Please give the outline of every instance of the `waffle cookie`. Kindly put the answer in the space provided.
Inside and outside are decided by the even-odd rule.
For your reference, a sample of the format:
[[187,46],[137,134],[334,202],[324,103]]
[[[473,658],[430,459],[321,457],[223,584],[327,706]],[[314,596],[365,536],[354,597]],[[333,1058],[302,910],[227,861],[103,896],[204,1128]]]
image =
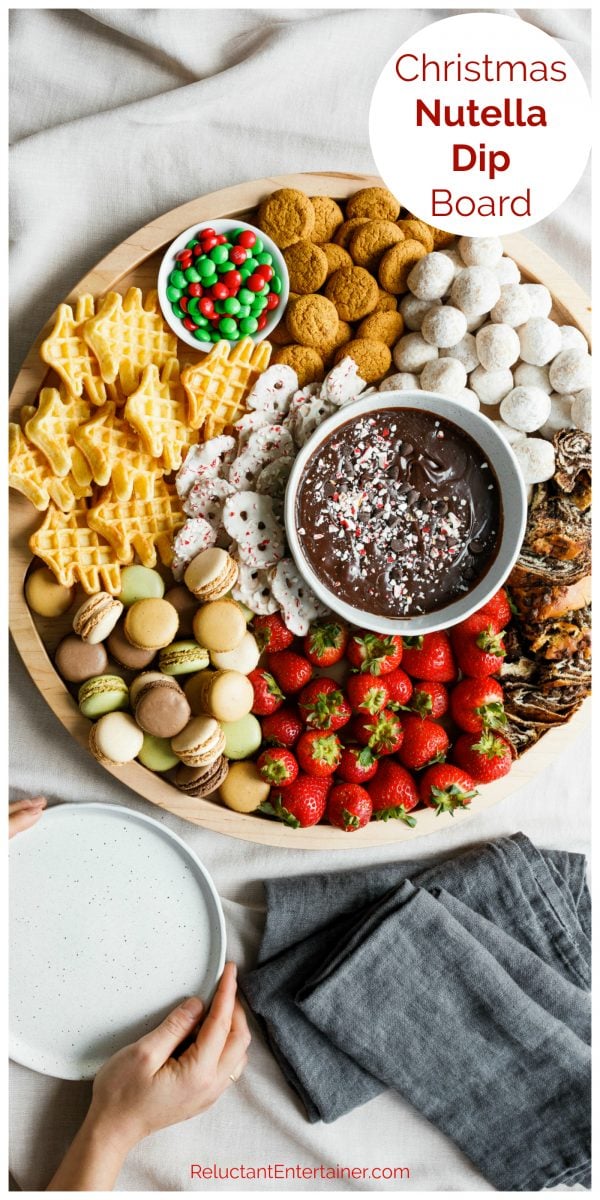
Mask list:
[[150,364],[144,369],[139,388],[128,398],[124,412],[125,417],[138,433],[145,449],[154,459],[161,459],[165,472],[178,469],[189,446],[198,440],[197,434],[189,426],[184,392],[181,386],[178,360],[172,357],[164,365],[161,374],[155,364]]
[[53,503],[49,506],[42,524],[29,540],[30,551],[44,562],[63,586],[68,587],[79,581],[87,593],[93,593],[103,589],[114,595],[118,594],[121,586],[120,565],[113,547],[102,537],[88,526],[88,510],[85,499],[77,501],[70,512],[62,513]]
[[45,457],[38,448],[28,440],[19,424],[11,422],[9,426],[8,446],[9,452],[9,486],[20,492],[40,511],[46,510],[51,502],[63,512],[69,512],[74,506],[77,499],[91,493],[91,487],[81,487],[71,474],[61,478],[54,475]]
[[157,548],[162,561],[168,565],[172,557],[171,541],[175,532],[184,523],[185,517],[174,485],[157,478],[152,499],[144,500],[134,496],[127,502],[119,500],[111,484],[104,489],[95,505],[88,510],[87,517],[90,529],[110,543],[117,558],[123,564],[131,562],[135,551],[144,567],[155,567],[157,559]]
[[187,366],[180,376],[188,401],[188,421],[194,430],[202,430],[202,440],[208,440],[221,434],[226,427],[235,423],[245,410],[245,400],[259,376],[268,366],[272,349],[268,341],[254,345],[250,337],[242,339],[232,347],[225,341],[218,342],[202,361]]
[[151,364],[159,368],[177,353],[177,339],[164,323],[160,310],[156,291],[149,292],[143,301],[141,289],[133,287],[128,290],[124,298],[119,293],[109,292],[99,306],[97,314],[86,321],[83,327],[83,339],[98,361],[102,378],[108,384],[113,384],[118,380],[125,395],[130,395],[139,385],[143,369]]
[[102,379],[97,358],[83,338],[83,325],[95,315],[94,298],[90,295],[83,295],[78,298],[75,311],[67,304],[61,304],[57,310],[53,329],[40,348],[40,355],[43,361],[54,369],[73,396],[82,396],[84,391],[94,405],[103,405],[113,390]]
[[87,461],[74,442],[74,434],[80,424],[90,417],[90,404],[86,399],[72,395],[62,385],[60,390],[48,387],[41,390],[37,407],[27,421],[24,428],[28,440],[40,450],[47,460],[54,475],[62,478],[72,473],[81,487],[87,487],[91,482],[92,477]]
[[91,476],[96,484],[104,487],[111,481],[118,500],[129,501],[134,492],[142,501],[153,497],[156,481],[163,476],[163,463],[146,452],[141,444],[138,434],[124,417],[117,413],[114,402],[108,402],[74,432],[74,442],[89,464]]

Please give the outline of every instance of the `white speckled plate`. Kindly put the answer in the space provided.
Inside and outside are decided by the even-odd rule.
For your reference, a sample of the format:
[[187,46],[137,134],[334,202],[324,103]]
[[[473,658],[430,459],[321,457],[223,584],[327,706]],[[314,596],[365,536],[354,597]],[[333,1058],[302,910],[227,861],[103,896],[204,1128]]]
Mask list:
[[219,897],[207,871],[183,841],[155,820],[130,809],[98,803],[53,806],[33,829],[17,836],[10,844],[10,926],[11,948],[10,1054],[14,1060],[36,1071],[66,1079],[91,1079],[108,1056],[155,1026],[185,995],[197,994],[209,1002],[223,968],[225,953],[225,925]]

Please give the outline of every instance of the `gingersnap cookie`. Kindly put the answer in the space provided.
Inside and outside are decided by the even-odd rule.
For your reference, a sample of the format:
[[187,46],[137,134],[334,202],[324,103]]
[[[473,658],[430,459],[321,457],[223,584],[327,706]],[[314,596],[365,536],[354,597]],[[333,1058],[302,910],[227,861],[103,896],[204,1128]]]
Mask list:
[[320,247],[326,255],[328,264],[327,278],[335,271],[345,266],[349,267],[353,265],[352,259],[348,251],[341,246],[333,242],[320,243]]
[[393,246],[385,252],[380,262],[378,276],[380,284],[388,291],[398,295],[408,290],[407,278],[413,266],[418,260],[426,255],[426,250],[422,243],[414,239],[406,239]]
[[272,356],[271,363],[288,365],[296,372],[300,389],[311,382],[322,382],[324,375],[324,364],[321,356],[315,349],[295,344],[277,348]]
[[301,239],[310,237],[315,226],[315,213],[309,197],[299,189],[283,188],[273,192],[262,201],[258,210],[258,225],[280,248],[285,249]]
[[396,297],[382,288],[378,287],[379,298],[376,306],[373,312],[374,314],[380,312],[393,311],[397,311],[397,304]]
[[358,338],[352,340],[338,350],[335,357],[335,363],[340,362],[343,357],[350,356],[356,364],[359,375],[368,385],[378,382],[385,376],[391,365],[391,351],[384,343],[364,338]]
[[276,346],[283,346],[291,344],[294,340],[289,331],[287,324],[286,315],[284,315],[269,335],[269,341]]
[[393,245],[404,240],[404,234],[397,224],[391,221],[379,220],[372,220],[359,227],[352,235],[348,248],[354,263],[367,269],[372,272],[376,272],[377,267],[384,252]]
[[337,229],[333,239],[335,243],[347,250],[352,236],[359,226],[366,223],[370,218],[365,217],[358,217],[344,221],[342,225]]
[[320,352],[336,335],[339,322],[337,310],[332,302],[323,295],[314,294],[310,295],[302,295],[287,309],[286,318],[288,328],[296,342],[303,346],[311,347]]
[[335,305],[339,318],[350,321],[358,320],[367,315],[375,308],[378,300],[378,289],[376,279],[362,267],[353,266],[348,268],[341,268],[330,277],[325,286],[325,295]]
[[341,209],[334,199],[326,196],[314,196],[310,198],[315,214],[315,225],[311,235],[311,240],[318,243],[331,241],[338,227],[343,223],[344,217]]
[[358,339],[367,339],[382,342],[388,347],[392,347],[401,336],[404,328],[404,321],[402,315],[396,311],[386,311],[372,314],[365,318],[357,328],[356,335]]
[[335,335],[327,343],[323,343],[319,350],[327,370],[333,363],[335,354],[339,348],[347,344],[351,339],[353,335],[352,326],[347,322],[342,320],[338,320],[338,326]]
[[433,237],[434,247],[435,250],[446,248],[451,245],[452,245],[455,239],[455,235],[445,231],[436,227],[429,226]]
[[365,217],[372,220],[389,220],[395,223],[400,213],[400,204],[388,189],[381,187],[369,187],[360,190],[350,197],[346,205],[346,218]]
[[421,242],[425,247],[427,253],[431,253],[434,248],[434,242],[433,229],[425,222],[416,218],[408,218],[406,219],[400,219],[397,224],[404,234],[405,239],[413,239]]
[[327,257],[320,247],[311,240],[302,238],[284,251],[284,257],[288,271],[290,288],[294,292],[305,294],[318,291],[324,283],[327,276]]

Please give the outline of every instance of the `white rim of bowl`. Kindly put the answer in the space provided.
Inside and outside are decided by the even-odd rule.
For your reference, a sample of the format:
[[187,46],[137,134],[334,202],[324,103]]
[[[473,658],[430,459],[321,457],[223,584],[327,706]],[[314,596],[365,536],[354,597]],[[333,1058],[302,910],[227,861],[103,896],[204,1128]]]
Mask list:
[[[274,309],[263,330],[247,335],[256,345],[267,339],[282,318],[289,298],[289,276],[282,252],[264,232],[248,222],[231,218],[208,218],[196,223],[180,233],[170,244],[164,253],[158,272],[157,287],[160,306],[165,321],[180,340],[192,348],[205,352],[210,351],[217,343],[212,341],[206,342],[196,339],[193,335],[172,312],[171,304],[166,295],[168,277],[175,268],[174,257],[203,226],[210,225],[220,234],[227,229],[243,229],[251,231],[262,240],[265,249],[276,260],[278,273],[282,280],[282,288],[279,306]],[[223,334],[219,340],[226,341],[232,348],[239,343],[228,339]]]
[[[484,605],[506,580],[519,554],[526,527],[528,507],[525,486],[515,454],[489,418],[479,412],[475,412],[446,397],[434,393],[410,391],[388,391],[361,398],[341,408],[318,427],[296,457],[288,482],[285,499],[285,521],[288,544],[299,572],[316,596],[335,613],[351,624],[377,632],[410,636],[446,629],[461,622]],[[339,599],[316,575],[303,552],[296,526],[296,502],[299,485],[306,466],[316,449],[338,428],[359,417],[386,408],[418,408],[452,422],[480,446],[498,481],[502,506],[502,536],[494,560],[484,575],[467,594],[442,609],[405,618],[393,618],[365,612]],[[483,446],[478,430],[487,444]]]

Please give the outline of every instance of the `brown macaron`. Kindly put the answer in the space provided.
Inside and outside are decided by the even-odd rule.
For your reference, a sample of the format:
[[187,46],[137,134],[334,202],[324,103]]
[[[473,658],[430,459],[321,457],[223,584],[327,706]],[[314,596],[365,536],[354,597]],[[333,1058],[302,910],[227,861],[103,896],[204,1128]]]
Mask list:
[[95,676],[104,674],[108,666],[108,656],[105,648],[102,643],[93,644],[84,642],[81,638],[73,634],[67,636],[60,642],[55,654],[55,666],[60,676],[68,682],[80,684]]
[[148,667],[155,657],[156,651],[152,649],[142,649],[132,646],[124,631],[124,618],[121,618],[109,636],[106,643],[109,654],[118,665],[127,669],[140,671]]
[[193,627],[193,619],[198,607],[198,602],[184,584],[179,584],[166,592],[164,598],[168,602],[176,609],[179,617],[178,637],[183,638],[192,637]]
[[191,713],[189,704],[184,693],[175,680],[160,673],[148,671],[142,674],[133,681],[130,691],[130,701],[137,723],[143,731],[157,737],[170,738],[181,732],[190,719]]
[[181,764],[177,767],[174,780],[177,788],[186,795],[197,798],[204,798],[219,788],[226,778],[229,770],[229,761],[222,756],[214,762],[204,767],[191,767]]

